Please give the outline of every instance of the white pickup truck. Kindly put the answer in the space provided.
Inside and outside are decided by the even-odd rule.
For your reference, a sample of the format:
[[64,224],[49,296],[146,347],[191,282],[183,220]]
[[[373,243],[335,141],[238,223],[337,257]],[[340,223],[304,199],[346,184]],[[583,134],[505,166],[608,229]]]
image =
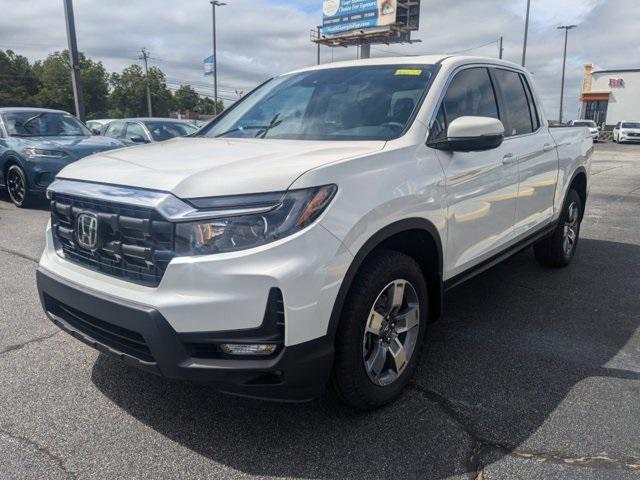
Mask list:
[[281,400],[308,400],[321,394],[327,386],[348,404],[363,409],[379,407],[398,396],[414,372],[428,323],[441,316],[443,294],[463,281],[530,245],[541,264],[552,267],[566,267],[575,255],[588,192],[592,141],[588,128],[549,128],[530,74],[517,65],[493,59],[454,55],[375,59],[318,66],[278,76],[261,85],[193,136],[97,154],[65,167],[50,186],[51,218],[36,279],[44,309],[54,323],[80,340],[130,364],[167,377],[212,381],[224,392]]

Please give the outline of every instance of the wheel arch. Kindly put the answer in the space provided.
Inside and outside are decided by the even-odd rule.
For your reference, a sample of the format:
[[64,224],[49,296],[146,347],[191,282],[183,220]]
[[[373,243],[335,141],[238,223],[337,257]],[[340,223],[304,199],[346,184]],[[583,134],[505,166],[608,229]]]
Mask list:
[[354,279],[366,259],[375,251],[381,249],[387,249],[401,252],[411,256],[420,266],[425,276],[429,290],[429,308],[430,320],[434,321],[441,316],[443,288],[442,278],[443,264],[443,254],[441,238],[434,224],[424,218],[411,218],[398,221],[385,227],[377,232],[366,241],[356,254],[347,271],[342,283],[332,310],[329,325],[328,333],[333,338],[336,333],[345,301]]
[[587,175],[586,170],[583,166],[579,166],[573,174],[570,182],[569,183],[569,187],[565,195],[565,202],[567,196],[571,190],[575,189],[580,197],[582,203],[581,216],[581,220],[584,215],[588,194],[588,179]]

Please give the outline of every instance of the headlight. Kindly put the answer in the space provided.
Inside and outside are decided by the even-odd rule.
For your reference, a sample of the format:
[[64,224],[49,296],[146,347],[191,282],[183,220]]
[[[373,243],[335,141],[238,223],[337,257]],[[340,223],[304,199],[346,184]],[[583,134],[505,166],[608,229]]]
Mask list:
[[264,210],[266,205],[274,207],[261,213],[216,218],[205,221],[180,223],[176,224],[176,254],[181,255],[201,255],[241,250],[259,246],[290,235],[304,228],[317,219],[330,203],[337,190],[335,185],[324,186],[276,193],[192,200],[193,204],[199,207],[205,206],[211,209],[213,217],[216,210],[229,210],[229,208],[247,209],[252,208]]
[[41,149],[32,147],[25,148],[25,153],[28,158],[62,158],[67,155],[65,152],[61,151]]

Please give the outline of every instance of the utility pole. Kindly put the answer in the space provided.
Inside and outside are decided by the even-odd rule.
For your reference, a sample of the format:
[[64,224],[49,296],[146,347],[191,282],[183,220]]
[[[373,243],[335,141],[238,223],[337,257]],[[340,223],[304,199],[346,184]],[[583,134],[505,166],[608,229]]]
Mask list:
[[[320,44],[318,41],[317,46],[317,63],[319,66],[321,62],[320,55]],[[317,39],[319,40],[321,37],[321,32],[322,26],[317,26]]]
[[522,62],[522,66],[524,67],[526,63],[526,54],[528,38],[529,21],[530,13],[530,6],[531,0],[527,0],[527,5],[525,23],[524,41],[523,45]]
[[564,91],[565,83],[566,60],[567,54],[568,34],[569,30],[573,29],[577,27],[577,25],[565,25],[557,27],[559,30],[564,28],[565,32],[564,49],[563,59],[562,78],[560,99],[559,118],[559,123],[562,124],[563,116]]
[[226,5],[226,3],[219,2],[218,0],[210,0],[212,7],[212,13],[213,35],[213,48],[214,88],[214,115],[217,115],[218,111],[218,99],[217,76],[217,72],[216,33],[216,7]]
[[84,121],[85,115],[82,93],[82,87],[80,73],[79,57],[78,53],[72,0],[64,0],[65,17],[67,32],[71,73],[72,85],[74,97],[76,116],[80,121]]
[[503,59],[504,48],[503,47],[503,37],[501,36],[499,40],[499,59]]
[[153,116],[152,110],[152,106],[150,90],[150,85],[148,69],[148,64],[149,52],[143,47],[141,50],[141,55],[142,56],[138,57],[144,61],[145,74],[146,84],[147,106],[148,110],[148,116],[151,117]]

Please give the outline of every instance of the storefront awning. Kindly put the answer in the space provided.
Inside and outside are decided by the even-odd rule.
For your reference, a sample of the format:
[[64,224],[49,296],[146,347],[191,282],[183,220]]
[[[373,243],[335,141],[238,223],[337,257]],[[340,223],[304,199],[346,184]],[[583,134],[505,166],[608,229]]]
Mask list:
[[581,101],[583,102],[592,101],[608,101],[610,96],[611,92],[584,92],[581,97]]

